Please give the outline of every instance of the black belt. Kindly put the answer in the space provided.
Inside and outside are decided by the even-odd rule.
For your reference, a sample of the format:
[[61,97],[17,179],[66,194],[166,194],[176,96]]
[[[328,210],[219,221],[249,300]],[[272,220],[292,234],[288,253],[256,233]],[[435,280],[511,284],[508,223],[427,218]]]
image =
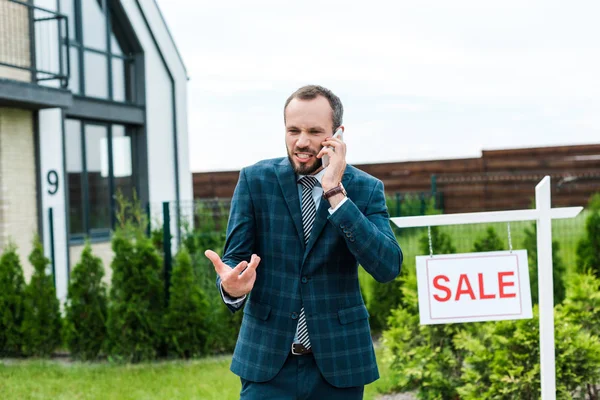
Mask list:
[[294,355],[300,355],[311,354],[313,353],[312,348],[308,348],[308,349],[303,345],[300,343],[293,343],[291,347],[291,354]]

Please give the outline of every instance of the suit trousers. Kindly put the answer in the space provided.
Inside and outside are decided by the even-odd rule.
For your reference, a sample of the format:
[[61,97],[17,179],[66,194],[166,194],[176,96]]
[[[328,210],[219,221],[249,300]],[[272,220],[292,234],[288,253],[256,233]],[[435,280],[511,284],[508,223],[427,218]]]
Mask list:
[[253,382],[241,378],[242,386],[239,400],[320,400],[324,399],[331,400],[363,400],[364,386],[345,388],[338,388],[331,385],[323,378],[316,364],[313,354],[295,355],[290,354],[279,372],[272,380],[265,382]]

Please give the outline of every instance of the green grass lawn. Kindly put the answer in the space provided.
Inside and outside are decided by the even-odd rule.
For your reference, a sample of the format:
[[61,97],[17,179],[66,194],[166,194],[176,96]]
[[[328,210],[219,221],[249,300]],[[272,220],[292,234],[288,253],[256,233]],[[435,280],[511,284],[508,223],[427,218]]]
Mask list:
[[[54,400],[93,399],[127,400],[132,399],[170,399],[234,400],[239,398],[240,383],[239,378],[229,371],[231,356],[223,356],[191,361],[180,361],[149,363],[133,365],[114,365],[106,363],[61,363],[56,361],[26,360],[8,363],[0,361],[0,399],[7,400],[50,399]],[[367,386],[365,399],[375,399],[378,387],[385,388],[390,383],[385,379],[388,369],[381,365],[380,370],[382,377],[379,381]],[[381,351],[378,349],[378,359],[381,360]]]

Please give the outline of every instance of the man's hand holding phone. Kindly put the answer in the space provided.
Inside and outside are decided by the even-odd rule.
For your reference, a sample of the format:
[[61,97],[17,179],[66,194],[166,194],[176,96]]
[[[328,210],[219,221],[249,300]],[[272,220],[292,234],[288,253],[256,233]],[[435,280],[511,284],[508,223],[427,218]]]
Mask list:
[[[324,192],[336,187],[341,183],[346,166],[346,144],[342,141],[344,127],[339,127],[333,136],[328,138],[320,144],[324,146],[316,157],[319,158],[323,158],[323,164],[327,169],[322,179],[322,185]],[[325,165],[325,156],[328,156],[328,165]]]
[[221,284],[224,291],[232,297],[236,298],[241,297],[249,293],[253,288],[256,277],[256,269],[261,260],[259,256],[253,254],[249,263],[245,261],[240,262],[235,268],[231,268],[223,262],[217,253],[211,250],[206,250],[205,255],[213,264],[215,270],[221,279]]

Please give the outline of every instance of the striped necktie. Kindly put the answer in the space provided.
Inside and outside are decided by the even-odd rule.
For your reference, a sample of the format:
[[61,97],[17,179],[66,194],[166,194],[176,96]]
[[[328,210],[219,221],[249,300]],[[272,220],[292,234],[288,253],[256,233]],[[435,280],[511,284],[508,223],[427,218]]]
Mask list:
[[[313,189],[318,182],[317,179],[312,176],[304,176],[298,181],[302,186],[301,210],[305,244],[307,244],[309,239],[316,216],[316,206],[312,194]],[[310,340],[308,334],[307,325],[305,316],[304,307],[302,307],[298,320],[297,335],[299,342],[307,349],[311,348]]]

